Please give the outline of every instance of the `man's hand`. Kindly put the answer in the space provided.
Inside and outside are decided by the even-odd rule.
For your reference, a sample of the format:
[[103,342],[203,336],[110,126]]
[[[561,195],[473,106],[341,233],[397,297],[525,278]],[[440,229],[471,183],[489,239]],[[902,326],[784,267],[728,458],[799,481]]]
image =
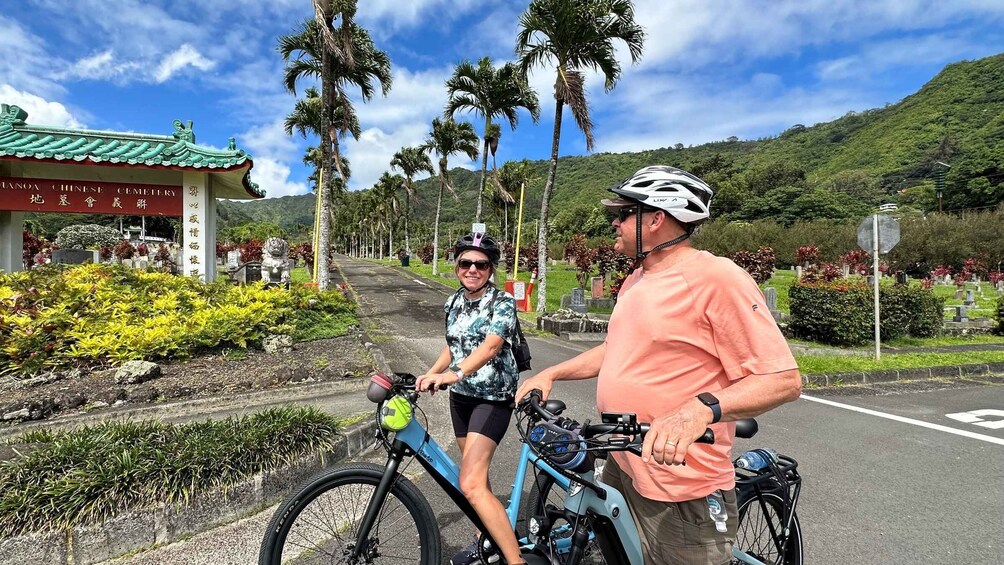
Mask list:
[[416,379],[416,390],[420,392],[429,392],[433,394],[438,390],[440,386],[447,385],[451,385],[460,381],[456,373],[452,371],[447,371],[442,373],[427,373],[420,376]]
[[652,458],[659,464],[678,465],[683,464],[689,446],[697,439],[702,436],[714,417],[711,410],[697,399],[693,398],[673,412],[655,419],[652,423],[642,445],[642,460],[647,462]]
[[519,387],[514,398],[518,402],[521,400],[533,390],[539,390],[541,393],[541,401],[546,401],[553,385],[553,377],[550,376],[550,370],[544,370],[523,382]]

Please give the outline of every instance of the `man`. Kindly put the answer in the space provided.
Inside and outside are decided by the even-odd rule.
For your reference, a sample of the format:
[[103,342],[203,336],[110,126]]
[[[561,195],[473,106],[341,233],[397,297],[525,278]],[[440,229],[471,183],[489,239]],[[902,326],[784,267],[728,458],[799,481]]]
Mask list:
[[[597,378],[597,405],[600,412],[634,412],[640,422],[652,422],[644,441],[641,459],[628,453],[614,453],[604,468],[602,481],[624,493],[641,533],[646,564],[729,564],[737,523],[734,471],[730,454],[736,420],[755,416],[799,397],[801,382],[797,366],[752,277],[729,260],[692,248],[689,238],[708,217],[713,190],[698,177],[670,166],[648,166],[610,189],[617,197],[602,202],[614,216],[615,250],[636,258],[636,268],[622,284],[604,343],[565,362],[541,372],[519,386],[516,399],[537,388],[546,399],[554,381]],[[708,507],[720,506],[723,499],[727,514],[726,524],[716,523]],[[717,439],[714,445],[693,443],[710,426]]]

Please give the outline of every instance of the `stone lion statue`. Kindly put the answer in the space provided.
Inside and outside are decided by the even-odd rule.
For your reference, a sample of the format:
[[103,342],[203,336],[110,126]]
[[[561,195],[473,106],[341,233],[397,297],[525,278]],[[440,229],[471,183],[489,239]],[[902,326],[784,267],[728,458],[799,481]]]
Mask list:
[[289,286],[290,278],[289,244],[284,240],[276,237],[271,237],[264,242],[263,248],[261,268],[262,280],[269,284]]

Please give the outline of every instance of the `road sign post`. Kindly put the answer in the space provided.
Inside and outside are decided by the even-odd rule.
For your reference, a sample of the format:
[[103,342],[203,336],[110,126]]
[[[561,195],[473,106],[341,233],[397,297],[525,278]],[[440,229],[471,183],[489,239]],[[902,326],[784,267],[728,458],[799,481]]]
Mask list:
[[879,265],[879,253],[887,253],[900,241],[900,228],[897,220],[889,216],[880,214],[875,214],[863,220],[857,229],[857,242],[862,249],[871,253],[873,260],[873,287],[875,359],[880,361],[880,330],[879,281],[880,276]]

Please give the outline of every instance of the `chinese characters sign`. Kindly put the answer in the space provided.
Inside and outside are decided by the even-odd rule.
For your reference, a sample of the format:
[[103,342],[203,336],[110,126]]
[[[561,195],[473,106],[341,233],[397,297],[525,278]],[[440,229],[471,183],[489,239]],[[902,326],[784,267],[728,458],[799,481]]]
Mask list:
[[0,177],[0,210],[47,212],[67,212],[80,213],[179,217],[183,215],[182,188],[177,186],[122,183],[113,182],[40,179],[28,179]]

